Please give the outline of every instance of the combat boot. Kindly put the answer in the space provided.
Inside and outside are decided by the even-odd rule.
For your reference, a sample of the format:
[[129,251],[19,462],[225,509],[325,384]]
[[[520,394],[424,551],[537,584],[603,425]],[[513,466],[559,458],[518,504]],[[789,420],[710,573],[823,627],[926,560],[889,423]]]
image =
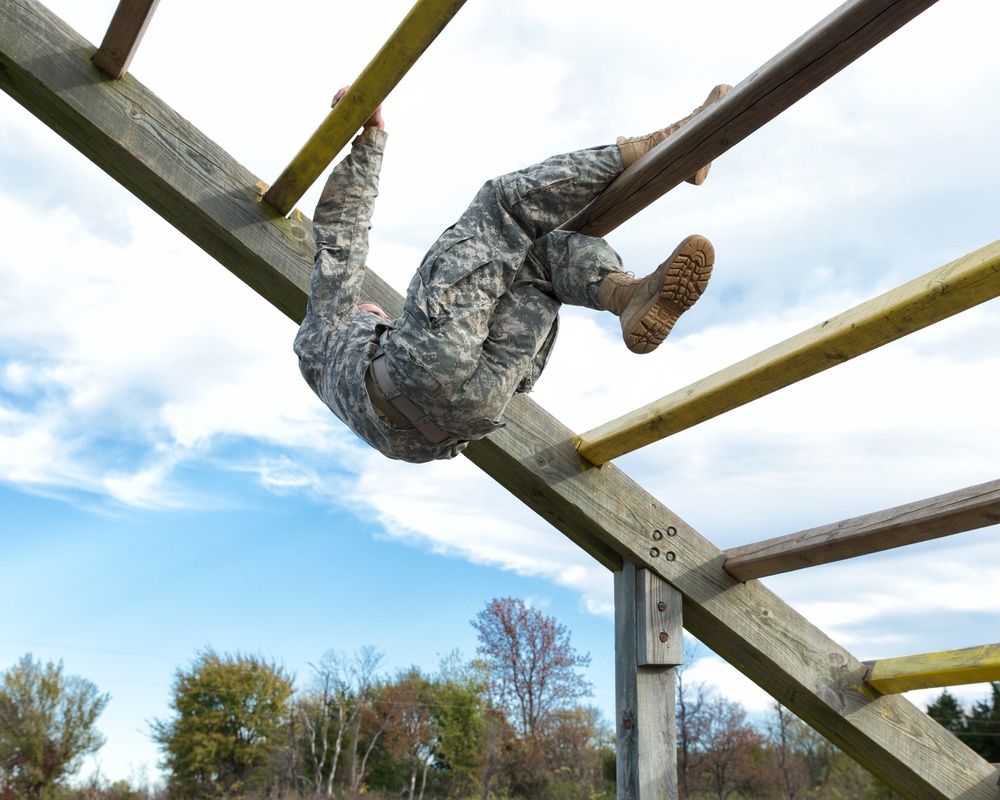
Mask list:
[[617,271],[608,274],[599,285],[597,298],[599,307],[619,316],[624,340],[629,350],[641,354],[651,352],[667,337],[680,315],[696,302],[707,287],[714,262],[714,248],[704,236],[692,235],[683,240],[668,259],[652,274],[642,279],[636,279],[623,272]]
[[[631,138],[619,137],[617,143],[621,153],[623,169],[626,169],[651,151],[655,146],[659,144],[682,127],[698,114],[725,95],[732,87],[728,85],[718,85],[711,90],[705,102],[686,117],[660,130],[645,136]],[[710,169],[711,162],[701,168],[693,175],[686,179],[690,184],[699,185],[706,179]]]

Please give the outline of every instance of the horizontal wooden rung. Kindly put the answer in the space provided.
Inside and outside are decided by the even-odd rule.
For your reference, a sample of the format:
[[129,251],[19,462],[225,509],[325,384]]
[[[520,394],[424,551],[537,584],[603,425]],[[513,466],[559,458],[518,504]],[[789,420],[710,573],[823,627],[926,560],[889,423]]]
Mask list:
[[997,241],[834,317],[746,359],[578,437],[577,450],[586,460],[598,465],[758,399],[1000,295],[1000,241]]
[[742,581],[778,574],[930,540],[991,525],[1000,524],[1000,479],[912,503],[728,550],[723,568],[732,576]]
[[286,216],[302,196],[319,177],[372,113],[378,107],[464,4],[466,0],[418,0],[413,7],[358,78],[352,83],[350,92],[328,115],[324,121],[264,195],[264,200]]
[[868,668],[865,679],[868,684],[883,694],[895,694],[918,689],[937,688],[986,682],[1000,681],[1000,643],[982,646],[864,662]]
[[603,236],[624,222],[764,125],[859,58],[931,5],[935,0],[849,0],[740,83],[727,95],[657,147],[654,151],[620,176],[585,209],[564,225],[565,229],[579,231],[591,236]]
[[93,57],[94,64],[103,72],[115,80],[120,79],[126,72],[160,0],[121,0],[118,6],[100,47]]

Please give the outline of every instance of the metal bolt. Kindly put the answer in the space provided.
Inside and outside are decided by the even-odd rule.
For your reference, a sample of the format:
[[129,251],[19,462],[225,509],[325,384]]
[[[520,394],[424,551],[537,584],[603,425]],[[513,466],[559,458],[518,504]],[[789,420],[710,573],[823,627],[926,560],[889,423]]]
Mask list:
[[677,534],[677,530],[676,528],[671,526],[667,528],[667,535],[671,537],[675,536]]
[[661,643],[665,643],[667,642],[669,637],[667,633],[665,632],[660,632],[659,637],[659,639]]
[[658,541],[662,539],[663,537],[663,533],[659,530],[654,530],[652,533],[652,537],[653,539]]
[[650,549],[649,553],[652,558],[657,558],[660,554],[660,553],[659,549],[654,547]]
[[666,609],[666,603],[662,600],[658,602],[657,607],[660,612],[664,612]]
[[668,551],[665,555],[666,560],[669,561],[674,561],[676,558],[676,554],[672,551]]

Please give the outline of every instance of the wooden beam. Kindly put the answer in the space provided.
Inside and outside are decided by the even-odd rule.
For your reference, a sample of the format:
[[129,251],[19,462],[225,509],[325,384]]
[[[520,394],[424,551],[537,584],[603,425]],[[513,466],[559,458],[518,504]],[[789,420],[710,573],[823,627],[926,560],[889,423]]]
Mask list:
[[[593,469],[573,448],[573,433],[523,394],[513,399],[505,416],[508,426],[466,450],[469,458],[531,508],[611,569],[621,569],[624,558],[659,575],[682,593],[686,629],[904,796],[926,800],[998,800],[994,769],[902,696],[878,696],[864,682],[865,666],[757,581],[741,585],[721,568],[725,554],[612,465]],[[106,82],[90,61],[94,48],[35,0],[0,0],[0,87],[293,319],[301,319],[307,294],[314,244],[308,219],[285,219],[257,197],[256,178],[128,75],[121,82]],[[396,315],[401,307],[401,297],[369,271],[365,295]],[[673,530],[666,548],[655,535]]]
[[582,434],[577,441],[578,452],[591,463],[600,464],[686,429],[870,351],[1000,295],[1000,240],[898,287],[742,361],[649,404]]
[[872,687],[883,694],[895,694],[919,689],[940,688],[986,682],[1000,681],[1000,643],[981,646],[916,655],[883,659],[865,662],[868,668],[865,680]]
[[675,666],[683,661],[682,620],[682,600],[679,592],[649,570],[638,570],[626,560],[621,571],[615,572],[616,751],[617,800],[678,800],[677,774],[675,695]]
[[1000,479],[913,503],[775,538],[730,549],[726,553],[725,570],[738,580],[745,581],[908,545],[1000,523]]
[[119,4],[100,47],[93,57],[94,64],[103,72],[113,79],[119,80],[126,72],[160,0],[120,0]]
[[937,0],[849,0],[779,54],[753,73],[722,98],[658,146],[645,158],[624,172],[587,207],[562,227],[594,236],[604,236],[683,181],[702,166],[713,161],[857,59],[933,4]]
[[464,4],[466,0],[418,0],[410,11],[376,55],[351,86],[351,90],[332,110],[316,131],[264,195],[264,199],[282,214],[288,214],[295,204],[324,171],[362,125],[388,95]]

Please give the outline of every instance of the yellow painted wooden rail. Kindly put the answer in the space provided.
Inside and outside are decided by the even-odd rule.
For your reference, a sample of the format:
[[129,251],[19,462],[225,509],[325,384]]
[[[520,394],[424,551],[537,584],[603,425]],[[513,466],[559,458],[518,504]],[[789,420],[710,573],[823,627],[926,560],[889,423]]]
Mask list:
[[864,662],[868,667],[865,682],[883,694],[895,694],[917,689],[936,688],[985,682],[1000,681],[1000,643],[982,646]]
[[309,187],[315,182],[371,114],[383,101],[464,4],[465,0],[418,0],[407,15],[365,69],[351,85],[351,91],[341,100],[264,195],[264,200],[284,215],[288,214]]
[[776,345],[645,406],[578,436],[577,451],[591,463],[601,464],[738,407],[1000,295],[1000,240],[879,296]]

